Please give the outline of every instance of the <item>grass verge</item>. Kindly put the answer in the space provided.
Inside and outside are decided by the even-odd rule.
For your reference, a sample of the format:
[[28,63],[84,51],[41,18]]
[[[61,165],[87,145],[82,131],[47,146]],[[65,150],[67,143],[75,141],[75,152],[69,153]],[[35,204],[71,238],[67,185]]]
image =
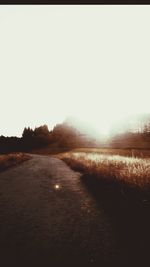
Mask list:
[[30,159],[31,157],[29,155],[22,153],[12,153],[10,154],[0,155],[0,172],[5,170],[9,168],[18,165],[16,164],[20,164],[20,163]]
[[73,149],[72,152],[77,152],[92,153],[92,154],[94,153],[102,155],[116,155],[128,157],[139,158],[150,158],[150,149],[145,149],[127,148],[122,149],[120,148],[76,148],[78,149]]
[[91,179],[95,178],[101,180],[99,179],[109,182],[113,182],[123,184],[131,187],[135,187],[141,189],[150,189],[150,158],[139,158],[115,155],[106,155],[98,153],[76,152],[69,152],[67,153],[63,153],[58,156],[63,160],[73,169],[91,177]]

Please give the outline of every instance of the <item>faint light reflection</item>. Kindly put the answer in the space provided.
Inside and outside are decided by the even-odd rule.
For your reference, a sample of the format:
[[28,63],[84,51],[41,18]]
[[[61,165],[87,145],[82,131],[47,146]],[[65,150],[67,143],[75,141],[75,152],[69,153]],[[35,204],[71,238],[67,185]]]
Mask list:
[[60,189],[60,185],[59,184],[55,184],[54,187],[56,190]]

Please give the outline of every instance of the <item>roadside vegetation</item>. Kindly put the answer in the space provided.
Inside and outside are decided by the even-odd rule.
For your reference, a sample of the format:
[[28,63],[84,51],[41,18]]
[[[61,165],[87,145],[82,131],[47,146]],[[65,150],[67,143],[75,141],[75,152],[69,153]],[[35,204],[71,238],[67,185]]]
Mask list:
[[[150,163],[149,150],[145,155],[144,151],[134,151],[135,155],[133,157],[133,151],[123,150],[117,151],[109,150],[99,150],[95,149],[90,151],[90,149],[85,150],[79,149],[80,150],[75,150],[67,153],[63,153],[59,154],[59,158],[63,160],[73,169],[80,172],[85,175],[92,179],[96,178],[96,179],[120,183],[128,186],[135,187],[142,189],[146,189],[150,187]],[[136,156],[138,153],[142,153],[140,159],[140,155]],[[128,155],[131,153],[132,157]]]
[[150,158],[150,149],[146,149],[128,148],[124,149],[120,148],[83,148],[85,147],[81,148],[73,149],[72,152],[80,152],[96,154],[105,155],[117,155],[130,157],[135,158]]
[[21,163],[25,161],[30,159],[31,157],[29,155],[22,153],[14,153],[10,154],[0,155],[0,172],[5,170],[11,167],[16,166],[16,165]]

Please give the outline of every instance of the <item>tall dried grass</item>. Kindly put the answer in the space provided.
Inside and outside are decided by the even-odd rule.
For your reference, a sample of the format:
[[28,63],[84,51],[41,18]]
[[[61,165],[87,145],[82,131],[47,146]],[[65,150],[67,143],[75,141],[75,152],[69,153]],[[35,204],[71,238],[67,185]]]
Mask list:
[[119,181],[130,185],[137,186],[142,188],[150,186],[150,159],[137,158],[131,157],[127,157],[116,155],[102,155],[98,153],[71,152],[69,153],[63,153],[60,157],[69,165],[75,170],[79,171],[85,174],[96,177],[103,178],[110,180]]
[[0,155],[0,171],[6,170],[8,168],[16,165],[20,163],[29,159],[30,159],[30,156],[26,154],[22,153],[12,153],[10,154]]

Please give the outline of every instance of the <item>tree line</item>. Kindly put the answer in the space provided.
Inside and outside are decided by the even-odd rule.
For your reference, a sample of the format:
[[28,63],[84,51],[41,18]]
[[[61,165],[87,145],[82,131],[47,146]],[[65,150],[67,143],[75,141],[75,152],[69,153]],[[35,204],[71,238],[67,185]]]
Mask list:
[[4,153],[22,151],[28,152],[34,149],[38,149],[43,148],[49,146],[54,146],[61,149],[64,148],[68,149],[73,148],[94,145],[94,140],[91,140],[87,138],[75,128],[64,123],[60,124],[57,124],[50,132],[47,125],[43,125],[34,129],[27,127],[24,128],[21,138],[15,137],[10,137],[0,136],[0,153]]
[[109,144],[111,147],[116,148],[133,148],[146,149],[150,149],[150,118],[148,121],[140,125],[134,131],[132,130],[126,131],[125,133],[117,134],[112,138]]

